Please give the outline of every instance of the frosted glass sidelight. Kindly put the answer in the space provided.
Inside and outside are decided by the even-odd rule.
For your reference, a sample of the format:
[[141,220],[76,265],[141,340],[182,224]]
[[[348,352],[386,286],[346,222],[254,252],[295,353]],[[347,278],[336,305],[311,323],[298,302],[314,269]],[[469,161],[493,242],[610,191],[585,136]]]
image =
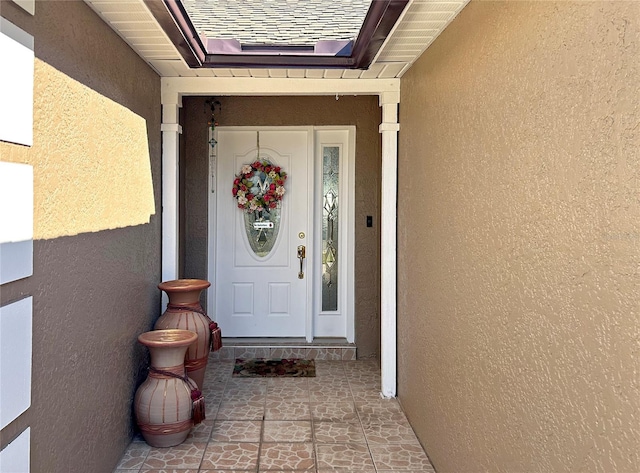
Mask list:
[[336,146],[325,146],[323,151],[322,187],[323,195],[322,240],[322,311],[338,311],[338,305],[338,217],[340,148]]

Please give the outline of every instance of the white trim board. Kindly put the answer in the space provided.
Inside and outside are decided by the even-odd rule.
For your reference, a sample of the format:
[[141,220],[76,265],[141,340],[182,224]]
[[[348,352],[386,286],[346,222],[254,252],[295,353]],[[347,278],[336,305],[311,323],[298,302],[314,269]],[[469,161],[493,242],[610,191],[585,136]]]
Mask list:
[[28,427],[15,439],[4,448],[0,453],[0,472],[7,473],[13,472],[28,473],[30,472],[30,452],[31,448],[30,441],[30,427]]
[[33,274],[33,184],[34,180],[33,166],[27,164],[0,162],[0,285],[28,277]]
[[0,61],[3,66],[3,71],[0,75],[0,125],[0,140],[28,146],[33,146],[33,101],[34,79],[34,38],[30,35],[9,21],[0,17]]
[[26,11],[32,15],[35,15],[35,0],[13,0],[14,4],[15,3]]
[[0,307],[0,429],[3,429],[29,408],[31,404],[32,339],[32,325],[33,301],[32,297],[27,297],[16,302]]
[[280,78],[240,78],[236,77],[224,78],[190,77],[170,78],[166,77],[161,79],[163,103],[174,103],[175,97],[202,95],[228,95],[245,96],[250,95],[273,96],[367,95],[379,95],[390,92],[399,92],[400,79],[302,79]]

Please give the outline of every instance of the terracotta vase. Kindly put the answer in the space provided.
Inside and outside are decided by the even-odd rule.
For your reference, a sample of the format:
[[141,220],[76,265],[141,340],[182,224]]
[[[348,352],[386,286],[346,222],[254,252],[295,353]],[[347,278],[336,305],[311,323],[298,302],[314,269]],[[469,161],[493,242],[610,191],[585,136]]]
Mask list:
[[134,409],[137,423],[146,442],[153,447],[168,447],[181,444],[185,440],[194,424],[192,417],[192,386],[183,379],[186,375],[184,360],[188,347],[196,341],[197,335],[192,331],[171,329],[172,330],[156,330],[139,334],[138,341],[149,348],[151,361],[148,377],[137,390],[134,401]]
[[180,279],[160,283],[157,287],[168,294],[169,302],[166,310],[156,323],[153,329],[179,329],[190,330],[198,334],[198,340],[190,346],[186,354],[185,363],[189,376],[196,382],[199,388],[203,388],[204,377],[210,351],[211,332],[210,325],[211,320],[207,317],[199,301],[201,291],[209,287],[211,282],[198,279]]

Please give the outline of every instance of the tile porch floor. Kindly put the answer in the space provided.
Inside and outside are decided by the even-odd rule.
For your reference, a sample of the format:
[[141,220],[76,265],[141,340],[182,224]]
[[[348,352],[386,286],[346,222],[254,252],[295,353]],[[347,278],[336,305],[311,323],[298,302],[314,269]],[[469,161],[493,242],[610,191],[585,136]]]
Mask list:
[[244,473],[248,472],[379,473],[426,473],[435,471],[407,421],[396,399],[380,399],[380,372],[378,363],[370,361],[316,361],[316,378],[232,378],[233,360],[211,360],[208,366],[204,390],[207,408],[207,420],[195,427],[183,445],[163,449],[150,447],[138,436],[130,445],[113,473]]

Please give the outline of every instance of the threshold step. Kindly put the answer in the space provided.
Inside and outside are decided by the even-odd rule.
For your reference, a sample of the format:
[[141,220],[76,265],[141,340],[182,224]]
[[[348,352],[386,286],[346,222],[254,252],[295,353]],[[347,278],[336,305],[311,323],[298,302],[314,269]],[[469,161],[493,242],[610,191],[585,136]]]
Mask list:
[[210,358],[214,360],[234,360],[238,358],[246,359],[251,358],[293,358],[342,361],[351,361],[356,360],[356,345],[341,338],[318,338],[309,344],[304,338],[222,338],[223,348],[215,353],[211,353]]

